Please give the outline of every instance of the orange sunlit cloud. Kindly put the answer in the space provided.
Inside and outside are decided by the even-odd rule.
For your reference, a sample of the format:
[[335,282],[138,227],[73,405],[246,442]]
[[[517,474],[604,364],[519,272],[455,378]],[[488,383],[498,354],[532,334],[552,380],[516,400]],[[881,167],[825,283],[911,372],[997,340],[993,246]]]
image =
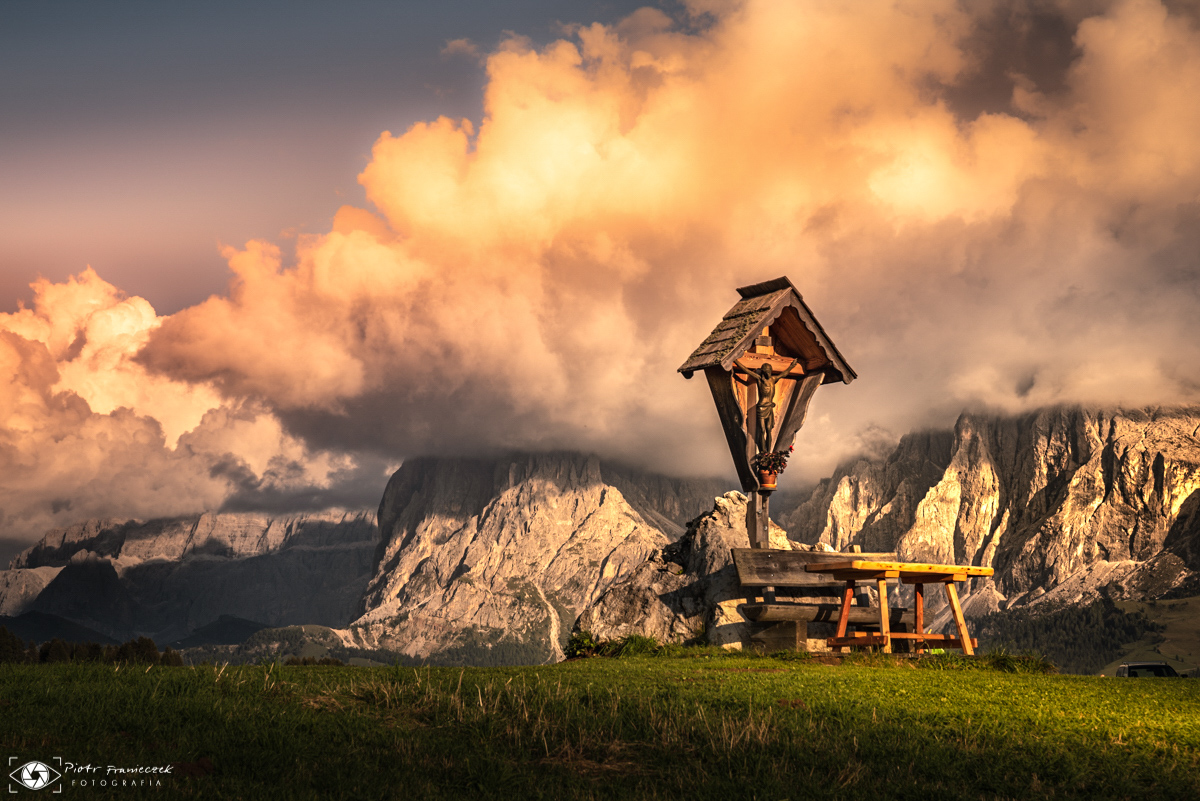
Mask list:
[[219,507],[248,476],[264,489],[289,483],[310,486],[327,484],[331,473],[347,466],[345,457],[311,451],[262,406],[250,400],[226,401],[207,384],[183,382],[149,373],[133,359],[161,322],[144,298],[127,298],[90,269],[62,284],[35,283],[33,305],[0,317],[0,374],[8,378],[0,390],[0,451],[4,453],[2,524],[7,531],[35,533],[55,523],[89,517],[121,516],[162,517]]

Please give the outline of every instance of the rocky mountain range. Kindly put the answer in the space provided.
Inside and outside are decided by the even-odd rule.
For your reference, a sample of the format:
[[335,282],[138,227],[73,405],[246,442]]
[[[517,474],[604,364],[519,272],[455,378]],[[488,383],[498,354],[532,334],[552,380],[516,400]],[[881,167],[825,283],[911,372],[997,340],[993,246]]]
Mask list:
[[225,615],[278,626],[301,622],[343,626],[355,617],[372,570],[379,537],[374,511],[333,509],[320,512],[278,516],[256,513],[214,513],[164,520],[93,520],[47,533],[40,542],[18,555],[0,575],[0,615],[13,617],[32,612],[71,620],[117,640],[146,633],[163,643],[179,639]]
[[969,608],[976,612],[1055,601],[1074,603],[1104,595],[1115,598],[1151,598],[1200,592],[1200,408],[1110,411],[1063,406],[1014,417],[963,413],[952,431],[923,431],[906,435],[887,458],[857,460],[844,464],[781,522],[795,540],[846,551],[856,544],[869,551],[896,551],[903,560],[993,566],[995,578],[973,581]]
[[[91,521],[49,534],[0,573],[0,616],[36,612],[86,625],[115,638],[148,632],[165,642],[191,634],[226,616],[272,625],[320,624],[337,630],[347,647],[384,649],[414,659],[464,665],[557,660],[573,627],[604,637],[644,632],[660,639],[704,638],[731,646],[749,641],[728,551],[745,543],[744,498],[721,481],[660,477],[576,453],[514,454],[489,459],[411,458],[393,475],[376,512],[335,510],[303,515],[215,514],[165,521]],[[778,521],[772,546],[897,553],[901,559],[992,566],[996,575],[962,588],[967,614],[1112,598],[1160,598],[1200,593],[1200,409],[1095,410],[1063,407],[1018,416],[964,413],[953,428],[907,434],[886,457],[849,460]]]
[[658,477],[575,453],[552,453],[487,460],[415,459],[405,463],[388,484],[378,513],[382,538],[375,574],[364,597],[363,614],[348,630],[348,645],[389,649],[413,657],[429,657],[452,663],[540,662],[562,658],[562,648],[580,611],[650,556],[682,535],[686,521],[712,506],[713,497],[725,488],[722,482]]
[[[904,561],[993,566],[995,577],[973,580],[960,590],[968,617],[1009,609],[1052,609],[1102,598],[1135,600],[1200,595],[1200,409],[1154,409],[1116,412],[1063,407],[1017,416],[961,414],[953,430],[918,431],[904,437],[887,457],[852,459],[817,486],[806,500],[780,518],[784,531],[772,532],[772,547],[892,553]],[[682,541],[660,550],[581,612],[577,626],[603,639],[637,633],[663,640],[703,635],[710,643],[746,647],[755,632],[738,611],[744,600],[733,570],[730,547],[745,547],[744,497],[736,492],[717,499],[713,511],[693,521]],[[927,595],[930,630],[946,629],[950,621],[941,593]],[[890,604],[909,606],[912,588],[895,585]]]
[[68,620],[116,640],[147,634],[164,643],[193,641],[223,620],[282,626],[314,624],[339,630],[348,646],[384,649],[407,657],[447,662],[542,661],[559,658],[579,609],[658,548],[680,538],[687,520],[711,507],[713,497],[726,489],[722,481],[668,478],[569,452],[490,459],[418,458],[407,461],[390,480],[377,514],[374,510],[332,510],[284,516],[249,513],[214,513],[169,520],[93,520],[48,533],[0,573],[0,616],[33,618],[39,627]]

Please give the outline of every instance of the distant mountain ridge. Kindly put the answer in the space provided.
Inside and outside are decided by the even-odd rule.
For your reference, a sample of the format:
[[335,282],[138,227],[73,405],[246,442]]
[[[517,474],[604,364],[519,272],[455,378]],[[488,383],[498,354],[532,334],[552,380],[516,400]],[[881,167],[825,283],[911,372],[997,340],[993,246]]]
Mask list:
[[[661,477],[579,453],[511,453],[493,458],[416,458],[406,461],[388,483],[378,510],[334,510],[300,515],[212,514],[162,521],[94,520],[51,532],[0,573],[0,615],[15,618],[31,611],[76,623],[118,640],[146,633],[165,643],[183,640],[225,616],[272,627],[309,624],[335,629],[347,648],[381,648],[409,659],[456,664],[534,663],[556,659],[582,613],[597,630],[637,631],[649,624],[633,619],[652,609],[656,632],[739,632],[736,586],[729,584],[726,553],[744,533],[737,511],[745,502],[724,481]],[[792,543],[837,550],[896,551],[901,559],[993,566],[995,577],[971,581],[962,594],[968,615],[1053,602],[1082,603],[1098,597],[1144,599],[1200,593],[1200,408],[1103,411],[1062,406],[1019,415],[963,413],[953,429],[908,433],[886,458],[849,460],[779,520]],[[931,624],[938,625],[939,594],[930,595]]]
[[36,544],[13,559],[9,568],[63,567],[81,550],[126,565],[157,560],[177,561],[193,556],[209,556],[229,558],[250,558],[293,548],[319,549],[327,547],[342,548],[346,542],[340,528],[347,524],[370,527],[374,525],[374,510],[349,510],[336,508],[315,512],[275,515],[264,513],[212,513],[147,521],[132,519],[91,519],[67,528],[51,530]]
[[[116,640],[146,634],[163,643],[213,639],[211,628],[232,617],[274,627],[311,624],[342,630],[348,646],[386,647],[417,659],[463,661],[470,653],[486,660],[501,652],[540,662],[558,654],[582,603],[657,547],[681,537],[687,520],[711,507],[713,497],[727,489],[722,481],[663,477],[576,453],[514,454],[491,459],[411,458],[393,475],[378,510],[328,510],[305,514],[214,513],[164,520],[103,519],[51,531],[0,571],[0,614],[14,618],[32,612],[78,623]],[[490,562],[487,590],[471,566]],[[479,607],[474,611],[460,608],[470,597]]]
[[373,557],[379,539],[374,510],[332,509],[284,516],[259,513],[214,513],[164,520],[92,520],[46,533],[42,540],[13,559],[8,571],[0,571],[0,614],[15,616],[27,611],[39,611],[69,619],[118,639],[144,633],[168,643],[226,615],[261,621],[266,624],[314,623],[341,626],[353,619],[373,567]]

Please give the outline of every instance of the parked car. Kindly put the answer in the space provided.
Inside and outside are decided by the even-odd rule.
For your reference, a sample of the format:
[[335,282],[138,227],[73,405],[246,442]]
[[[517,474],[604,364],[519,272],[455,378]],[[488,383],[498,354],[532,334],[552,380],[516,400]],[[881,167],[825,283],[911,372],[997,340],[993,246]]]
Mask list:
[[1147,677],[1179,677],[1178,673],[1166,662],[1158,661],[1123,662],[1114,673],[1116,677],[1142,678]]

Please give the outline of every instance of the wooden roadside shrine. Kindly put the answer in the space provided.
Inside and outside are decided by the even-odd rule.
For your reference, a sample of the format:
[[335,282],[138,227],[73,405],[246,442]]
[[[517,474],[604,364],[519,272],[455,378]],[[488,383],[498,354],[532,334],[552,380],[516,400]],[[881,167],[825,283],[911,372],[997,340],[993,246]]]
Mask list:
[[[789,279],[783,277],[736,289],[741,298],[678,370],[687,379],[702,370],[709,385],[743,491],[748,496],[746,525],[750,549],[732,549],[739,582],[748,593],[743,613],[749,621],[769,627],[752,636],[754,642],[800,648],[810,623],[837,624],[837,632],[826,640],[827,647],[878,646],[891,653],[893,640],[907,640],[920,650],[932,645],[951,645],[971,655],[975,644],[969,635],[954,582],[992,575],[992,568],[897,562],[895,554],[843,554],[769,549],[769,499],[818,386],[839,381],[848,384],[857,377]],[[929,633],[924,630],[924,585],[943,584],[957,629],[957,636]],[[887,579],[914,585],[915,595],[913,611],[888,604]],[[869,601],[855,590],[857,581],[875,582],[879,596],[879,609],[868,609]],[[840,596],[841,604],[795,602],[797,595],[819,595],[832,589]],[[776,589],[786,592],[791,600],[776,599]]]
[[789,279],[783,277],[736,289],[741,298],[678,370],[686,379],[702,371],[711,390],[743,491],[748,495],[747,526],[751,548],[768,548],[769,496],[776,488],[774,473],[756,469],[759,465],[776,466],[785,461],[818,386],[839,381],[848,384],[857,377]]

